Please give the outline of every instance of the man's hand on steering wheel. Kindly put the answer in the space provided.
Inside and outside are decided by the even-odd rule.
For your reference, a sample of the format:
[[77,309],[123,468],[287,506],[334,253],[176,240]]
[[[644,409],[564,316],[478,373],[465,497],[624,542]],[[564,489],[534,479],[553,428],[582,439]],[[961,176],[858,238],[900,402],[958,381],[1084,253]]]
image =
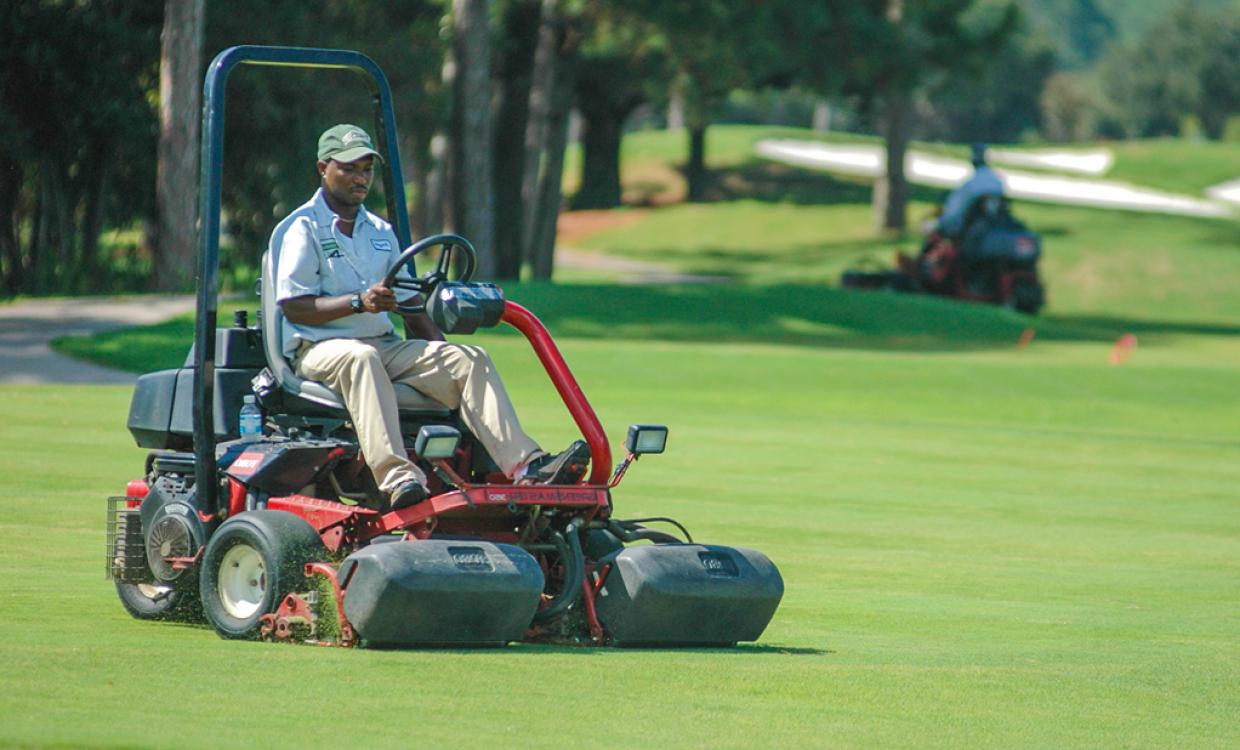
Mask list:
[[[456,281],[468,282],[476,268],[477,254],[471,243],[459,235],[441,234],[426,238],[405,249],[389,269],[381,285],[391,289],[415,293],[410,297],[399,300],[394,310],[403,315],[417,315],[425,312],[426,306],[423,296],[433,294],[439,284],[449,280],[454,252],[459,249],[462,253],[463,266]],[[442,245],[442,250],[436,268],[415,279],[399,278],[398,273],[411,259],[428,248]]]
[[370,287],[360,292],[362,307],[365,312],[371,313],[394,312],[397,308],[397,300],[395,292],[382,282],[377,282]]

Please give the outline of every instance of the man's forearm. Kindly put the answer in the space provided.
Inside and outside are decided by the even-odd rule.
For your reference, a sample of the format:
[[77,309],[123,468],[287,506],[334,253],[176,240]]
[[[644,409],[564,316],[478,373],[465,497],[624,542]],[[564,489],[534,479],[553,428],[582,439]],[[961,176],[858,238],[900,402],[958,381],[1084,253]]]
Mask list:
[[284,315],[290,322],[300,325],[321,325],[354,314],[351,304],[351,294],[332,297],[324,296],[303,296],[285,300],[280,303]]
[[[331,297],[308,295],[285,300],[280,303],[284,315],[290,322],[300,325],[322,325],[355,313],[352,307],[352,294]],[[403,315],[407,338],[435,341],[445,341],[445,336],[426,313]],[[388,297],[391,293],[385,289],[378,291],[373,287],[361,293],[363,310],[369,313],[390,312],[395,306],[394,297]]]

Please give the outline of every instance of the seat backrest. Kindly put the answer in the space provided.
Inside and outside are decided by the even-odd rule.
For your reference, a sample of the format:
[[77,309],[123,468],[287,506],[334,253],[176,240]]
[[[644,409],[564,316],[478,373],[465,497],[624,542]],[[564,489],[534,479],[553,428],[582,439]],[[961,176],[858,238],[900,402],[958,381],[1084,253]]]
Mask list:
[[286,392],[320,405],[343,410],[344,405],[336,393],[320,383],[303,379],[297,376],[284,354],[284,315],[277,301],[276,282],[279,258],[279,242],[273,237],[273,242],[263,256],[260,284],[260,313],[264,346],[268,365],[280,386]]

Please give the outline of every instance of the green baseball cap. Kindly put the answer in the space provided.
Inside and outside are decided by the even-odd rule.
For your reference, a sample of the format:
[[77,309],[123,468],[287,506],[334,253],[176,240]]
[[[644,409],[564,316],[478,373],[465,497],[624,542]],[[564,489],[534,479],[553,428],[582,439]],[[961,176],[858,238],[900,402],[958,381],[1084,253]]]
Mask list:
[[382,161],[381,155],[374,149],[370,136],[360,127],[349,124],[340,124],[329,129],[320,136],[318,143],[318,159],[324,161],[329,159],[344,163],[354,162],[367,156],[373,156]]

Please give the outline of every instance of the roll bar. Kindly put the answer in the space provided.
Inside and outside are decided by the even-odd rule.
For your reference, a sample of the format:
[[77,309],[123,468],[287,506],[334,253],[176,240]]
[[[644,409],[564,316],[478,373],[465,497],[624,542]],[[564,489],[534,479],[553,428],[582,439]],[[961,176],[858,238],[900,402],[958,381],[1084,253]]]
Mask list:
[[226,80],[234,67],[241,65],[351,70],[365,81],[373,102],[376,145],[385,165],[381,173],[388,214],[402,248],[410,244],[410,231],[390,87],[384,74],[374,61],[357,51],[248,45],[228,48],[219,53],[208,67],[204,83],[199,201],[200,218],[193,384],[194,394],[193,422],[197,503],[199,511],[211,517],[218,509],[218,495],[214,424],[214,391],[215,332],[217,320],[219,247]]

